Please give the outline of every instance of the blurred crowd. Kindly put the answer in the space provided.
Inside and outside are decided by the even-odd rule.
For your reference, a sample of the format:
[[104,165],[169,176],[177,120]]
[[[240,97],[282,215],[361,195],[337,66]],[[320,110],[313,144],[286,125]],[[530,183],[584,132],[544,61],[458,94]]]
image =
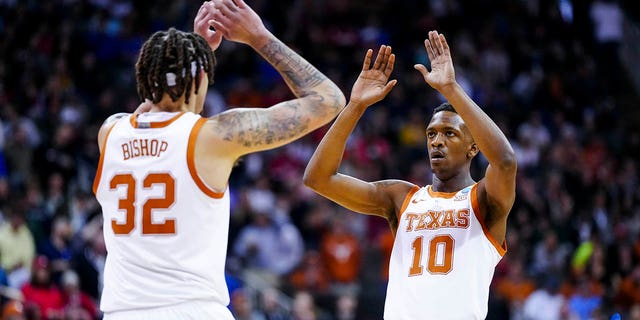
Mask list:
[[[402,1],[380,0],[248,0],[273,32],[341,86],[348,98],[366,49],[389,43],[397,56],[393,77],[400,81],[387,98],[366,112],[348,143],[342,170],[367,181],[398,177],[423,186],[431,183],[424,130],[432,109],[443,101],[411,66],[416,63],[428,63],[423,43],[429,29],[444,32],[451,46],[458,82],[498,124],[516,149],[519,167],[516,202],[510,215],[507,236],[508,253],[497,267],[491,291],[488,319],[607,319],[616,312],[626,319],[640,319],[640,135],[637,114],[631,112],[640,101],[630,85],[618,53],[624,37],[623,19],[639,24],[638,16],[627,15],[629,3],[610,0],[579,1],[563,0],[456,0]],[[140,46],[155,31],[173,26],[189,31],[200,1],[75,0],[0,0],[0,290],[2,319],[99,319],[98,303],[106,252],[102,236],[101,211],[90,189],[99,157],[96,138],[99,125],[112,113],[134,111],[139,102],[135,89],[134,65]],[[381,319],[389,259],[393,238],[383,219],[354,214],[318,196],[302,185],[304,167],[325,131],[325,127],[288,146],[242,158],[231,177],[232,208],[227,270],[232,310],[237,319],[266,320]],[[209,91],[204,112],[208,116],[237,106],[261,108],[292,97],[276,71],[246,46],[225,42],[216,53],[218,61],[214,83]],[[481,177],[487,162],[479,155],[471,168],[475,177]]]

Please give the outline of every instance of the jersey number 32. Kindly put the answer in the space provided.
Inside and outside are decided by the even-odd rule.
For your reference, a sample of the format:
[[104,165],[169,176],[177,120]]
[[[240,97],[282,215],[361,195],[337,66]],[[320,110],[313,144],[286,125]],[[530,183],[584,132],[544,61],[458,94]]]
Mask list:
[[[165,190],[164,198],[147,198],[142,207],[142,229],[141,231],[143,235],[164,235],[176,233],[175,224],[175,219],[166,219],[160,223],[155,222],[152,218],[152,213],[154,209],[167,209],[171,207],[175,201],[175,179],[168,173],[150,173],[143,179],[142,183],[144,189],[150,189],[154,185],[163,185]],[[111,224],[114,234],[119,235],[125,235],[129,234],[135,229],[136,201],[136,186],[137,182],[134,176],[130,174],[117,174],[110,181],[110,190],[115,190],[120,186],[124,185],[126,188],[126,196],[120,199],[118,205],[119,210],[125,212],[125,218],[124,222],[119,222],[115,219],[112,219]]]

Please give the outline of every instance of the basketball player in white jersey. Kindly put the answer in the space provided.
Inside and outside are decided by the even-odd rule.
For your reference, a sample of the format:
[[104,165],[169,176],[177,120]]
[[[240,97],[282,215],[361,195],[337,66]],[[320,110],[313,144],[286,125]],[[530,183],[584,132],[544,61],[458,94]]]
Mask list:
[[[174,29],[155,33],[143,46],[135,68],[139,96],[148,101],[139,108],[148,112],[111,117],[98,132],[101,156],[93,188],[103,210],[105,240],[108,253],[105,268],[101,307],[107,320],[132,319],[233,319],[227,307],[229,300],[224,274],[230,211],[228,181],[234,163],[243,155],[284,145],[297,139],[332,120],[344,106],[345,100],[339,88],[314,67],[285,45],[267,30],[258,15],[241,0],[218,0],[203,4],[194,22],[196,33],[181,32]],[[224,38],[249,45],[264,57],[282,76],[297,98],[268,108],[232,109],[207,119],[200,117],[209,82],[213,80],[214,57],[213,52]]]
[[[320,194],[356,212],[385,217],[396,235],[389,264],[389,280],[386,297],[384,319],[484,319],[487,313],[489,288],[496,265],[506,251],[505,237],[507,217],[515,199],[516,159],[508,140],[493,121],[469,98],[456,81],[449,47],[444,36],[432,30],[424,42],[431,65],[431,73],[422,65],[416,65],[427,83],[442,94],[450,102],[435,109],[426,129],[427,146],[433,175],[433,185],[421,187],[402,180],[388,180],[368,182],[338,173],[346,142],[358,120],[369,106],[384,98],[397,81],[388,81],[394,61],[390,48],[383,48],[379,54],[392,55],[388,66],[380,70],[363,70],[353,86],[350,101],[322,140],[307,167],[304,178],[305,184]],[[475,183],[470,174],[470,162],[481,149],[489,162],[484,178]]]

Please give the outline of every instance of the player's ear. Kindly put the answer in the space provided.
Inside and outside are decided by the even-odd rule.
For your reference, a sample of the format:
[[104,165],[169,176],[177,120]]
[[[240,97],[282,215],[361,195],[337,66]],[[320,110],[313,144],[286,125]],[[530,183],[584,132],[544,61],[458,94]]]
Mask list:
[[467,153],[467,158],[470,159],[471,159],[476,156],[479,151],[480,151],[476,143],[474,141],[470,146]]

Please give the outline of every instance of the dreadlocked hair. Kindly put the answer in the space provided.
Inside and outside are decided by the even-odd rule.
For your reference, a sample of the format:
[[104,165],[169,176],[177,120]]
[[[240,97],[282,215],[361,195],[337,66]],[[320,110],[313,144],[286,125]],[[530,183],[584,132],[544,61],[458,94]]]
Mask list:
[[137,92],[142,100],[148,99],[156,103],[161,101],[165,93],[169,95],[174,103],[185,94],[185,103],[189,103],[190,93],[195,79],[196,94],[201,82],[200,71],[205,71],[210,81],[213,82],[215,59],[212,51],[204,38],[192,32],[183,32],[171,27],[168,31],[155,32],[143,45],[136,63],[136,70]]

